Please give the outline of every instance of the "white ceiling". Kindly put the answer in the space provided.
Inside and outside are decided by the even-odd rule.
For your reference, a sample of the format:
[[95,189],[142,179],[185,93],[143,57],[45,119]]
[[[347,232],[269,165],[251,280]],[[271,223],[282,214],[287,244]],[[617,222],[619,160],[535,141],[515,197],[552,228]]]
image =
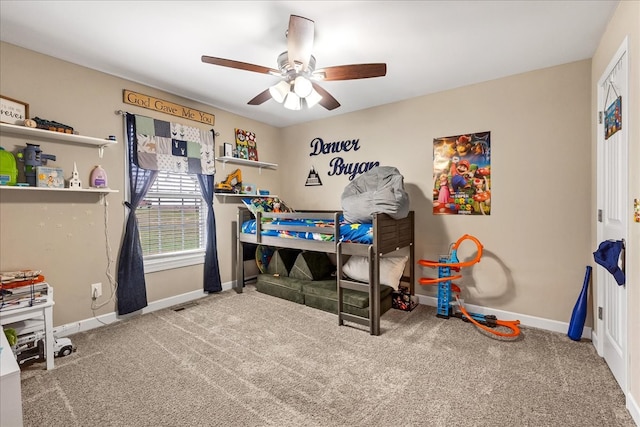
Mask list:
[[[157,88],[278,127],[315,120],[528,71],[591,58],[618,1],[209,1],[18,1],[0,0],[0,37],[3,41]],[[278,81],[278,77],[201,63],[201,55],[221,57],[277,69],[276,57],[286,49],[286,31],[291,13],[315,20],[315,40],[313,53],[317,60],[317,68],[358,63],[387,62],[387,76],[378,78],[320,83],[343,105],[330,112],[319,106],[305,111],[289,111],[272,99],[259,106],[246,105],[250,99]]]

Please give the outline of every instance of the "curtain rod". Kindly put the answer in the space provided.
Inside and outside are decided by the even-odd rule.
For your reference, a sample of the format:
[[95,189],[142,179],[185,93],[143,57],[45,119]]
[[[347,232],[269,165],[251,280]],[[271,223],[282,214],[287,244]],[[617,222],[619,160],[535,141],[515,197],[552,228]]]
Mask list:
[[[121,110],[117,110],[116,109],[115,114],[124,116],[126,114],[133,114],[135,113],[131,113]],[[220,136],[220,133],[212,129],[214,132],[214,136]]]

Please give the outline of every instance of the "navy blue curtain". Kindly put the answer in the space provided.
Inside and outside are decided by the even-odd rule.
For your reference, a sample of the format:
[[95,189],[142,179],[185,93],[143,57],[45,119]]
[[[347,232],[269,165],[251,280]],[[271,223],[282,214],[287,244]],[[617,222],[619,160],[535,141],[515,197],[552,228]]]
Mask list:
[[144,272],[143,254],[140,240],[136,215],[136,209],[155,180],[157,175],[157,171],[141,169],[137,167],[135,144],[136,132],[134,115],[126,113],[125,118],[125,126],[127,139],[128,163],[130,190],[130,201],[124,203],[129,210],[124,237],[118,260],[117,291],[117,304],[118,314],[123,315],[137,311],[147,306],[146,286]]
[[214,191],[214,175],[205,175],[199,174],[198,179],[203,197],[208,205],[207,224],[207,236],[204,269],[204,278],[203,285],[204,291],[209,293],[218,292],[222,290],[217,252],[216,225],[213,205]]

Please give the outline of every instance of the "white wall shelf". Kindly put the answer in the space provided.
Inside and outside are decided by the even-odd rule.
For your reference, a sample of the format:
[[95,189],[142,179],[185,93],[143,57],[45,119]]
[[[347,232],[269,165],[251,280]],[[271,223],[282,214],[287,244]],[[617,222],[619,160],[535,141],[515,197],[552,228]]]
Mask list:
[[0,134],[7,134],[18,135],[46,141],[53,141],[92,146],[104,147],[117,144],[117,140],[111,140],[102,138],[98,138],[80,135],[71,134],[21,126],[4,123],[0,123]]
[[[99,147],[99,157],[102,158],[103,148],[108,146],[117,144],[117,140],[112,140],[58,132],[3,123],[0,123],[0,135],[12,135],[23,136],[32,139],[36,139],[46,141],[52,141],[58,143],[68,143],[80,145]],[[106,188],[84,188],[80,189],[72,188],[27,187],[19,186],[11,186],[1,185],[0,190],[29,191],[52,191],[82,193],[96,193],[101,194],[112,193],[116,193],[119,191]]]
[[98,194],[113,193],[118,193],[120,190],[116,190],[107,188],[84,188],[80,189],[72,188],[60,188],[38,187],[9,186],[4,185],[0,185],[0,190],[30,191],[51,191],[56,192],[79,193],[94,193]]
[[224,193],[213,193],[218,197],[223,198],[223,202],[226,202],[226,198],[228,197],[234,199],[238,201],[243,198],[264,197],[279,197],[276,195],[271,195],[273,194],[266,195],[246,194]]
[[247,166],[258,167],[260,174],[262,169],[277,169],[278,165],[277,164],[258,161],[242,159],[233,157],[224,156],[216,158],[216,160],[223,163],[223,169],[225,169],[227,163],[243,165]]
[[[261,174],[262,169],[277,169],[278,164],[257,161],[244,159],[233,157],[225,156],[216,158],[216,160],[223,163],[223,168],[224,170],[227,163],[236,164],[254,167],[259,167],[259,173]],[[260,197],[259,195],[245,194],[223,193],[215,193],[215,195],[222,198],[223,202],[226,202],[227,197],[234,198],[256,197]],[[275,195],[266,195],[265,197],[278,197]]]

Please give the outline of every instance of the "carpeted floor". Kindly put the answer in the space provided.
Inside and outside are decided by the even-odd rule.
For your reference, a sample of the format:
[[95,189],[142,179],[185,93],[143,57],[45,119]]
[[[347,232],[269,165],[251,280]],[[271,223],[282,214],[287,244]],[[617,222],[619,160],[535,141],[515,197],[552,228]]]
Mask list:
[[25,426],[448,426],[635,426],[624,404],[624,397],[603,360],[598,357],[590,341],[572,342],[565,335],[527,328],[517,341],[495,340],[458,319],[438,319],[432,307],[420,306],[410,313],[392,310],[382,317],[382,336],[371,336],[359,326],[338,326],[336,315],[261,294],[249,285],[242,295],[229,291],[207,297],[179,311],[166,309],[72,336],[78,352],[56,360],[56,370],[45,371],[41,363],[25,368],[22,374],[23,407]]

